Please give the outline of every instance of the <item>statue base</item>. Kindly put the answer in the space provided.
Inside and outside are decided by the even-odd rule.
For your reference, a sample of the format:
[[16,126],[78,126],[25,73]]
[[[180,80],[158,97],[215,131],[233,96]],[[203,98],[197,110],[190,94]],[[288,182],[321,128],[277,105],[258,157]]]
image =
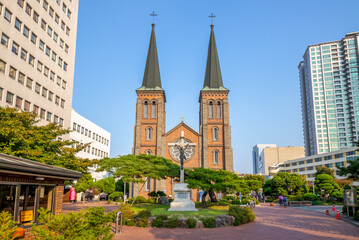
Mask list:
[[168,211],[199,211],[195,208],[195,204],[190,198],[191,189],[187,187],[187,183],[176,183],[173,190],[175,192],[175,196],[174,201],[171,202]]

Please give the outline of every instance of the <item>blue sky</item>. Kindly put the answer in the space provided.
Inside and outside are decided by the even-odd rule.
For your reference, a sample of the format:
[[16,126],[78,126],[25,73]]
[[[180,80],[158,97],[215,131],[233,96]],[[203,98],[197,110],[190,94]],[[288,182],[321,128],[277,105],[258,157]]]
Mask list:
[[297,67],[308,45],[341,39],[348,32],[359,31],[359,16],[357,12],[359,0],[315,0],[289,1],[280,0],[270,1],[264,0],[242,1],[236,0],[216,1],[212,0],[150,1],[143,0],[129,1],[107,0],[108,1],[80,0],[77,36],[76,59],[73,102],[74,110],[112,133],[111,156],[122,155],[131,153],[135,120],[136,88],[141,87],[150,35],[152,19],[149,15],[153,10],[159,14],[155,19],[157,44],[162,84],[166,92],[166,132],[179,123],[181,114],[185,117],[184,121],[195,130],[199,131],[199,92],[203,85],[210,30],[210,20],[207,16],[212,12],[216,15],[214,27],[224,86],[229,89],[230,121],[232,128],[232,143],[234,154],[234,168],[238,172],[252,173],[252,162],[251,153],[253,145],[263,143],[274,143],[280,146],[299,146],[303,144],[299,83]]

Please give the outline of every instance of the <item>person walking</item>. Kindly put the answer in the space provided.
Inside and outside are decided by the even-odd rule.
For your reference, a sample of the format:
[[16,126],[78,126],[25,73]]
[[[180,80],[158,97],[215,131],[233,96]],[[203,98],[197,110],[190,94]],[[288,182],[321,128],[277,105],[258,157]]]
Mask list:
[[281,195],[278,197],[280,206],[282,206],[283,200],[283,196]]
[[288,205],[288,200],[286,196],[284,196],[283,199],[283,203],[284,207],[287,207]]

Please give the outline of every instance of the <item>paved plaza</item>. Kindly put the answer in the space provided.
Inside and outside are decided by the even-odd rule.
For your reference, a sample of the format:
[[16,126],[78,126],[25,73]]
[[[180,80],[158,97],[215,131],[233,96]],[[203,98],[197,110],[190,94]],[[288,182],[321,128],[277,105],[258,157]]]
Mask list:
[[[243,239],[247,240],[257,239],[261,240],[272,239],[278,240],[282,239],[299,240],[309,240],[313,239],[317,240],[324,239],[328,240],[349,239],[359,239],[359,227],[354,225],[319,212],[306,210],[297,208],[285,208],[277,206],[271,207],[267,204],[254,208],[256,216],[256,222],[236,227],[228,227],[209,229],[186,229],[178,228],[174,229],[164,228],[146,228],[130,227],[124,226],[123,233],[117,235],[114,239],[127,239],[132,240],[141,239],[180,239],[189,240],[194,239],[198,240],[236,239]],[[88,204],[83,205],[79,204],[72,205],[68,204],[64,204],[64,212],[77,211],[86,206],[92,206]],[[103,203],[95,203],[94,206],[104,205],[107,212],[118,209],[118,206],[109,206]]]

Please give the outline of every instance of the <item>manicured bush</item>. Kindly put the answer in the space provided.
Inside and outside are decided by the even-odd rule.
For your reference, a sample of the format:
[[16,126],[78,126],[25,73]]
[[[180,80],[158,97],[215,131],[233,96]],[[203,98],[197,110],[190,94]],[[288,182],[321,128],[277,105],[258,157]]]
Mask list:
[[126,222],[126,226],[136,226],[136,222],[132,219],[128,219]]
[[202,218],[202,221],[205,228],[215,228],[215,225],[214,224],[216,219],[213,217],[208,217],[206,218]]
[[140,211],[136,216],[136,217],[143,218],[147,218],[151,217],[152,213],[153,212],[149,209],[147,209]]
[[232,199],[231,204],[236,205],[241,205],[241,201],[236,199],[234,200],[233,201]]
[[306,193],[304,194],[303,195],[303,199],[309,201],[313,201],[320,200],[320,198],[316,195],[312,193]]
[[229,215],[233,216],[235,218],[234,225],[237,226],[241,224],[246,224],[244,223],[252,222],[255,220],[255,216],[251,208],[248,207],[232,206],[229,209]]
[[168,228],[177,228],[180,224],[180,222],[178,218],[177,217],[173,217],[171,218],[168,220],[167,220],[166,224]]
[[123,192],[120,192],[116,191],[112,193],[108,196],[109,198],[110,199],[114,201],[119,201],[121,197],[122,199],[123,195]]
[[246,199],[242,199],[241,205],[243,205],[250,204],[250,200]]
[[154,219],[153,224],[154,227],[160,228],[164,225],[164,221],[160,218],[158,217]]
[[162,215],[157,215],[156,218],[157,220],[157,218],[163,220],[163,221],[168,220],[168,215],[164,214],[160,214]]
[[197,224],[197,220],[192,217],[191,217],[187,219],[186,222],[188,228],[195,228]]
[[120,205],[119,210],[122,212],[123,216],[123,220],[126,221],[130,219],[132,220],[134,216],[134,212],[133,212],[130,204],[129,204],[124,203]]
[[354,215],[354,220],[359,221],[359,210],[357,210]]
[[336,191],[332,193],[331,196],[332,197],[336,199],[336,201],[342,202],[344,200],[343,193],[338,191]]
[[13,219],[12,215],[8,212],[7,211],[3,211],[1,212],[0,213],[0,233],[1,239],[6,240],[14,240],[16,236],[14,238],[14,234],[17,230],[16,222],[13,221],[12,219]]
[[139,227],[147,228],[148,226],[148,217],[141,217],[139,221]]
[[[133,204],[147,203],[149,202],[149,200],[142,196],[138,196]],[[129,198],[128,201],[129,204],[132,204],[132,203],[135,198]]]

